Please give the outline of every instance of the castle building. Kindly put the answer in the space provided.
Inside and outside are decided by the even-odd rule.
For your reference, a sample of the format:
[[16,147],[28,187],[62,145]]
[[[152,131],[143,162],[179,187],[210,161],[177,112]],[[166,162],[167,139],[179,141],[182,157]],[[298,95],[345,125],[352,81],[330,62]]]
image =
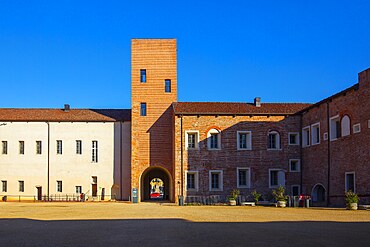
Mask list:
[[186,203],[212,198],[226,198],[233,189],[238,189],[246,198],[254,189],[262,194],[265,200],[270,200],[272,190],[283,184],[290,196],[302,194],[312,195],[312,204],[318,206],[340,206],[344,204],[344,192],[350,190],[355,191],[364,203],[370,203],[370,69],[360,72],[358,84],[314,104],[292,103],[263,103],[259,97],[251,103],[195,102],[177,102],[177,45],[175,39],[132,39],[131,50],[131,91],[132,109],[72,109],[67,105],[62,109],[0,109],[0,179],[2,183],[0,196],[29,198],[35,200],[53,199],[79,200],[81,192],[90,200],[119,200],[144,201],[153,199],[154,193],[162,199],[174,202],[183,197]]

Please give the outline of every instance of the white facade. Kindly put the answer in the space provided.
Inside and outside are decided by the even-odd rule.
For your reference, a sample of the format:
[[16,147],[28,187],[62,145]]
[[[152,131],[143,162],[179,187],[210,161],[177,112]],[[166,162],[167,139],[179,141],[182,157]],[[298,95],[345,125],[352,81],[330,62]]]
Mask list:
[[[76,192],[76,186],[81,186],[82,192],[86,194],[86,198],[92,200],[100,200],[104,193],[104,200],[112,199],[128,199],[130,188],[124,185],[129,184],[129,180],[130,154],[130,122],[0,122],[0,180],[6,182],[6,191],[3,191],[4,182],[0,183],[0,196],[17,197],[21,196],[23,201],[26,197],[31,200],[38,199],[42,193],[42,199],[49,197],[53,199],[68,198],[77,200],[80,194]],[[62,154],[57,152],[57,140],[62,141]],[[41,141],[41,154],[37,154],[36,141]],[[24,141],[24,154],[20,153],[20,141]],[[76,141],[81,142],[81,153],[77,152]],[[24,192],[20,191],[19,181],[24,181]],[[2,147],[4,140],[8,146],[5,154]],[[62,181],[58,191],[57,181]],[[94,142],[94,159],[93,156],[93,140]]]

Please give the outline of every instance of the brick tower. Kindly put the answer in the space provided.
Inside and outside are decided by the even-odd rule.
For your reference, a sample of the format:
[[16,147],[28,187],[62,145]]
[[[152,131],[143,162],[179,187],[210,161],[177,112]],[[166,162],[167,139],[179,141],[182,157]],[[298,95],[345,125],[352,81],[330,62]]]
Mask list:
[[146,200],[150,200],[150,183],[153,178],[160,178],[164,183],[164,188],[163,199],[166,200],[174,201],[174,194],[173,141],[174,135],[172,103],[177,101],[177,48],[175,39],[133,39],[131,46],[131,64],[132,108],[132,130],[131,173],[131,187],[137,189],[138,193],[138,201]]

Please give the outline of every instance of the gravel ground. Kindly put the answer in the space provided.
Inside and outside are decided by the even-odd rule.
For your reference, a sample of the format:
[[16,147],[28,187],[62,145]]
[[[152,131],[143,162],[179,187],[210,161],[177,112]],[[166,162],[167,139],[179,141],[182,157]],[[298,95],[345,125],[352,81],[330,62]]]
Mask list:
[[206,245],[221,246],[265,246],[269,245],[280,246],[368,246],[370,242],[370,211],[350,211],[342,209],[317,209],[260,207],[238,206],[234,207],[226,206],[188,206],[180,207],[169,204],[147,203],[133,204],[117,202],[105,203],[101,202],[69,203],[8,203],[0,203],[0,246],[138,246],[151,246],[155,244],[159,246],[202,246]]

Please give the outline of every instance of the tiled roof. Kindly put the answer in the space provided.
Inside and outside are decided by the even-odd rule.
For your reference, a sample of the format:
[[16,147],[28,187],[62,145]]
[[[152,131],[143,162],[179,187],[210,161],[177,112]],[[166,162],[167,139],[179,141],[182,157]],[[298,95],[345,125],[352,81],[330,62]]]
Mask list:
[[127,109],[70,109],[69,111],[65,111],[62,109],[54,109],[14,108],[0,108],[0,121],[40,121],[63,122],[103,122],[126,121],[131,121],[131,110]]
[[288,115],[296,113],[307,107],[308,107],[312,104],[302,103],[261,103],[261,107],[257,107],[252,103],[238,103],[216,102],[176,102],[178,103],[173,103],[173,107],[175,114],[183,114],[188,115],[193,114],[208,115],[206,114],[233,115],[254,114],[258,115],[259,114],[284,115],[288,114]]

